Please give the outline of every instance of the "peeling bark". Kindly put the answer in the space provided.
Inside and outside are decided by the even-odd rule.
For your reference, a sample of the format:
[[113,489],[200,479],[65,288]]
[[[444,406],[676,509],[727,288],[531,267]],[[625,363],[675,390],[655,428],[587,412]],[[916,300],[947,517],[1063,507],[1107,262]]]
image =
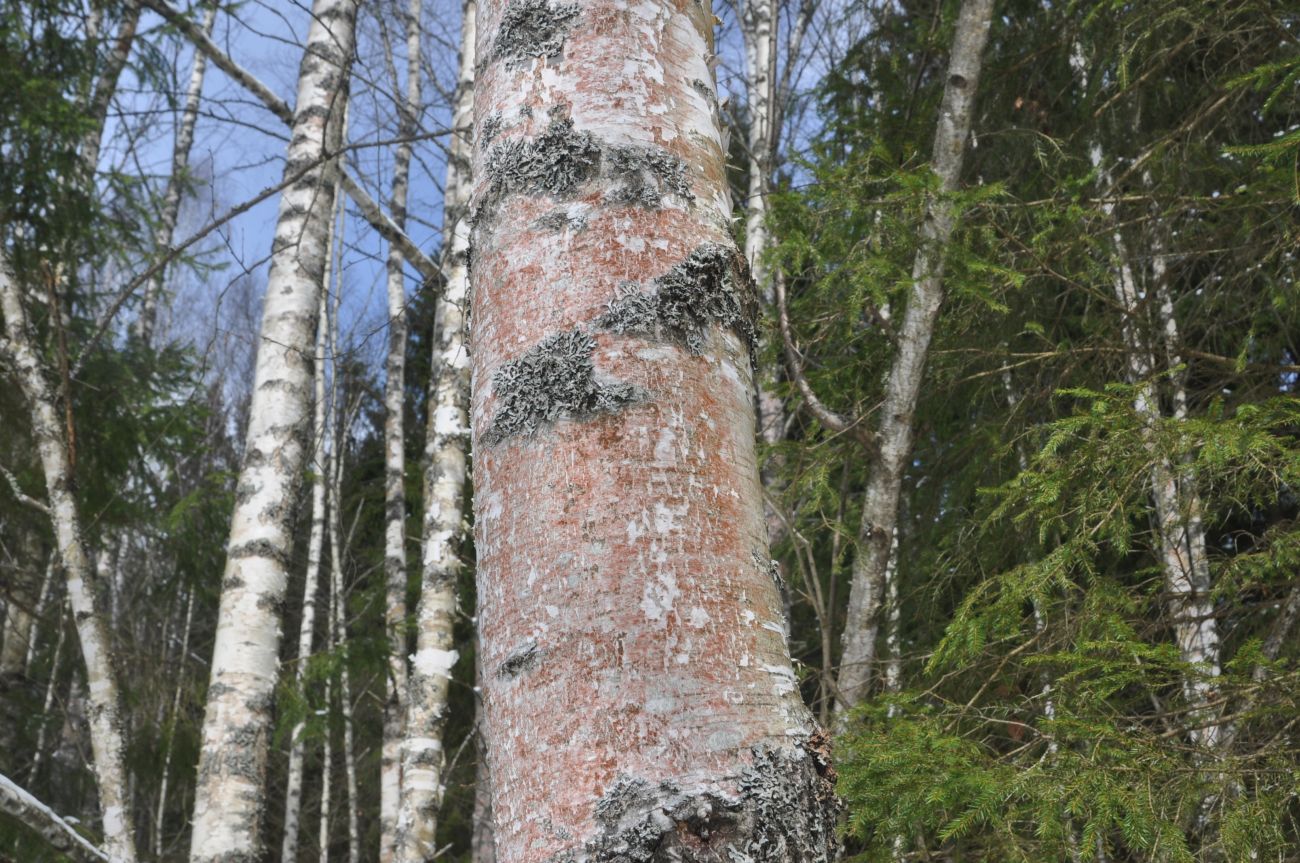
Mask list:
[[435,334],[428,399],[423,495],[421,587],[416,620],[416,652],[412,661],[408,695],[397,853],[399,863],[420,863],[435,857],[437,820],[444,793],[445,750],[443,746],[452,668],[459,656],[454,648],[454,624],[458,601],[457,584],[463,565],[459,546],[464,530],[464,497],[468,456],[469,359],[464,339],[464,319],[469,293],[468,265],[470,170],[477,6],[473,0],[463,4],[459,73],[445,186],[443,255],[444,291],[436,306]]
[[191,859],[194,863],[241,863],[261,856],[266,772],[287,570],[292,544],[292,521],[306,464],[314,368],[312,356],[337,164],[321,157],[338,146],[353,46],[356,0],[316,0],[299,76],[297,106],[285,173],[288,178],[315,164],[281,196],[264,309],[243,466],[240,471],[222,591],[202,739],[203,749],[197,781]]
[[[476,115],[472,414],[484,713],[498,855],[512,863],[620,861],[830,861],[836,856],[835,805],[824,743],[798,693],[785,642],[780,595],[772,578],[756,459],[752,356],[757,296],[732,240],[721,135],[711,97],[712,16],[705,4],[584,2],[575,9],[546,5],[533,49],[519,51],[516,18],[541,4],[499,0],[480,5]],[[641,184],[655,194],[624,192]]]
[[[946,248],[959,217],[950,203],[939,198],[928,202],[920,229],[920,245],[913,264],[912,286],[887,383],[876,440],[879,448],[872,456],[854,562],[839,678],[837,710],[849,710],[867,697],[872,677],[885,579],[893,533],[897,524],[901,484],[912,444],[914,414],[917,407],[927,354],[944,296],[943,279]],[[939,180],[939,196],[957,191],[980,77],[983,50],[991,23],[993,0],[963,0],[955,32],[932,154],[932,167]]]

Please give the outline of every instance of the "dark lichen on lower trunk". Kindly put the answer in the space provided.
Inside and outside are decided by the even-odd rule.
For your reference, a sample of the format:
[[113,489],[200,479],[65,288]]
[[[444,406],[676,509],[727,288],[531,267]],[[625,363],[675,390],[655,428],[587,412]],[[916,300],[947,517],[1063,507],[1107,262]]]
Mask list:
[[825,736],[819,732],[799,746],[758,745],[750,749],[751,762],[732,784],[735,790],[725,791],[718,787],[686,789],[671,781],[654,782],[622,775],[609,786],[594,807],[595,834],[578,850],[569,850],[555,856],[547,863],[830,863],[836,859],[838,846],[835,830],[840,806],[834,792],[835,775],[825,751]]

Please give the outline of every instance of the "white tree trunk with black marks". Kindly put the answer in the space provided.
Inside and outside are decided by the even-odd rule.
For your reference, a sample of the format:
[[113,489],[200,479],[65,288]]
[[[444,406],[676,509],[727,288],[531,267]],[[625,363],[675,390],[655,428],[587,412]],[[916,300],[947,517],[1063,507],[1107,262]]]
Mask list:
[[[332,218],[330,222],[328,248],[319,301],[319,314],[315,344],[314,398],[312,428],[312,509],[295,672],[295,685],[301,693],[312,651],[316,622],[316,606],[325,537],[327,474],[325,439],[329,428],[324,369],[328,346],[327,335],[330,324],[329,304],[333,250],[333,227],[336,221]],[[290,734],[290,748],[286,786],[286,797],[281,857],[282,863],[294,863],[297,858],[301,820],[305,750],[304,734],[306,723],[304,719],[296,723]],[[336,191],[335,208],[342,206]]]
[[125,746],[119,690],[107,627],[96,606],[93,568],[87,551],[74,489],[75,479],[69,452],[65,427],[42,360],[35,347],[22,300],[22,292],[5,259],[0,256],[0,311],[4,315],[5,337],[0,340],[0,355],[6,356],[28,406],[31,425],[46,482],[48,506],[84,662],[90,702],[89,724],[105,851],[112,863],[134,863],[136,856],[132,815],[124,762]]
[[194,863],[223,863],[256,859],[261,854],[266,774],[274,692],[278,678],[281,617],[292,547],[292,524],[308,454],[314,367],[312,355],[338,165],[323,157],[338,144],[345,106],[347,73],[352,59],[356,0],[316,0],[299,75],[297,105],[284,175],[304,174],[281,197],[264,309],[244,457],[237,488],[218,619],[197,783],[191,859]]
[[771,569],[756,455],[753,364],[759,298],[733,240],[713,74],[713,15],[707,3],[493,0],[479,3],[475,120],[472,335],[475,520],[484,707],[498,854],[511,863],[767,859],[780,846],[785,860],[818,863],[836,858],[835,805],[824,741],[799,695],[785,640],[780,594]]
[[421,587],[416,620],[416,648],[410,674],[403,758],[402,800],[399,810],[397,859],[402,863],[420,863],[436,855],[435,834],[444,788],[444,740],[452,668],[458,657],[454,647],[454,626],[457,603],[457,582],[463,566],[459,546],[464,524],[464,489],[467,472],[469,362],[464,341],[464,314],[469,298],[468,244],[469,240],[468,207],[472,189],[470,175],[476,6],[474,0],[463,3],[460,64],[444,193],[444,225],[443,252],[444,292],[437,303],[428,400],[423,491],[425,503],[422,527]]
[[980,75],[983,51],[992,19],[993,0],[964,0],[955,30],[932,154],[932,167],[939,180],[939,197],[928,202],[920,229],[920,245],[914,261],[911,289],[887,383],[865,497],[854,562],[838,683],[838,709],[850,709],[867,697],[872,677],[881,608],[892,539],[897,524],[902,477],[912,448],[913,426],[929,346],[943,300],[943,277],[946,249],[959,217],[951,202],[942,198],[958,190]]
[[[408,679],[406,615],[407,560],[406,555],[405,448],[404,418],[405,360],[408,327],[403,253],[395,244],[390,244],[387,260],[387,290],[389,339],[385,385],[385,569],[387,600],[386,625],[389,648],[389,667],[386,684],[380,784],[380,863],[391,863],[397,851],[399,809],[403,783],[402,747],[405,731]],[[412,144],[410,138],[417,132],[421,100],[420,33],[421,0],[409,0],[406,15],[406,95],[400,110],[400,142],[395,149],[390,216],[397,228],[405,229]]]

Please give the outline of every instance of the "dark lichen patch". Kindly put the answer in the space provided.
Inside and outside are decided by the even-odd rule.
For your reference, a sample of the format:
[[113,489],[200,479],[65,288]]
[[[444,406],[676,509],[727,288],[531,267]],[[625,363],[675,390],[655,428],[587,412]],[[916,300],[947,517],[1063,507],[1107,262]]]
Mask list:
[[533,226],[538,229],[555,232],[567,230],[576,232],[584,230],[588,227],[588,221],[585,215],[571,213],[565,208],[561,207],[547,212],[534,221]]
[[709,104],[715,112],[719,109],[717,98],[713,90],[704,80],[696,78],[691,80],[691,85]]
[[497,676],[501,678],[513,678],[536,665],[540,657],[540,649],[535,641],[530,640],[515,648],[497,667]]
[[661,207],[664,193],[671,193],[691,204],[696,199],[688,181],[686,165],[681,159],[661,148],[626,145],[610,146],[605,155],[607,165],[606,172],[619,183],[606,195],[606,199],[614,203],[635,204],[652,210]]
[[713,326],[731,329],[753,350],[757,339],[756,324],[758,309],[756,293],[743,258],[735,248],[710,241],[699,246],[683,261],[653,281],[654,291],[643,291],[630,282],[620,286],[619,294],[596,320],[596,325],[611,332],[666,336],[683,343],[694,356],[703,352],[708,329]]
[[516,63],[530,58],[555,57],[561,53],[565,38],[580,10],[577,3],[553,3],[546,0],[515,0],[505,10],[493,46],[495,57]]
[[724,794],[715,790],[686,791],[673,782],[652,783],[635,777],[621,776],[604,792],[594,809],[595,832],[580,852],[570,851],[555,858],[555,863],[728,863],[828,863],[836,859],[838,803],[833,793],[834,774],[824,756],[824,736],[815,736],[804,745],[788,748],[763,745],[751,749],[752,762],[737,780],[738,794]]
[[492,426],[483,436],[483,442],[491,446],[511,436],[533,434],[537,429],[562,417],[585,418],[601,413],[614,411],[639,399],[639,394],[635,387],[624,383],[602,383],[595,379],[592,355],[596,344],[593,337],[577,329],[550,336],[515,360],[505,363],[494,372],[492,379],[497,400],[497,410]]
[[480,205],[480,211],[510,194],[547,194],[557,198],[572,194],[579,185],[596,175],[600,161],[600,148],[595,138],[588,132],[575,130],[571,118],[553,117],[542,135],[530,140],[513,137],[496,145],[488,152],[484,168],[488,188]]
[[480,125],[478,139],[483,147],[487,147],[494,140],[501,130],[503,123],[503,119],[500,113],[494,113],[487,116]]

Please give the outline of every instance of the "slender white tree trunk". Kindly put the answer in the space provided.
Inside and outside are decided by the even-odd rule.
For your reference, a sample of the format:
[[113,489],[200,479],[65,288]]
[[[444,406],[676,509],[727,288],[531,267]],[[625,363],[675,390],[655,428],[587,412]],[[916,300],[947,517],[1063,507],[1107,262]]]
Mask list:
[[[317,372],[315,376],[312,436],[312,499],[311,522],[295,672],[295,684],[301,692],[312,650],[315,628],[316,604],[322,560],[326,519],[327,466],[325,452],[325,439],[329,428],[324,371],[328,346],[327,334],[330,326],[329,302],[333,253],[328,252],[319,300],[319,314],[315,345]],[[291,731],[281,861],[285,863],[293,863],[297,858],[300,831],[305,753],[304,733],[306,721],[299,721]],[[335,220],[331,219],[329,250],[333,248],[333,227]],[[341,204],[336,195],[336,207]]]
[[469,364],[464,338],[464,315],[469,289],[468,255],[470,177],[476,2],[468,0],[463,4],[460,64],[444,193],[443,269],[446,287],[436,306],[435,334],[428,397],[423,495],[421,588],[416,621],[417,648],[411,668],[403,758],[403,781],[398,829],[397,859],[403,863],[420,863],[436,854],[435,835],[444,787],[444,734],[448,712],[448,690],[456,655],[453,630],[457,603],[457,582],[463,565],[459,547],[464,521],[464,489],[467,471]]
[[304,175],[282,194],[265,302],[243,465],[238,483],[218,619],[196,794],[191,858],[194,863],[256,858],[261,854],[266,771],[274,692],[278,677],[281,614],[292,547],[292,521],[308,455],[314,363],[312,357],[337,165],[327,154],[340,140],[356,12],[356,0],[315,0],[300,74],[294,127],[285,170],[287,176]]
[[179,720],[182,693],[186,679],[185,669],[187,665],[195,602],[195,591],[191,588],[187,600],[179,652],[177,658],[177,677],[171,702],[170,715],[172,719],[173,727],[167,735],[153,829],[153,847],[155,856],[162,855],[171,765],[174,749],[175,727]]
[[63,621],[64,607],[60,600],[58,611],[55,615],[57,633],[54,650],[50,663],[50,672],[43,701],[35,749],[27,780],[29,786],[34,785],[44,759],[47,736],[50,725],[50,714],[54,703],[58,682],[58,678],[66,637],[67,628]]
[[[943,275],[946,249],[959,217],[950,202],[940,198],[928,203],[920,231],[920,244],[913,266],[911,290],[887,384],[865,498],[854,561],[838,685],[840,710],[851,708],[865,699],[871,682],[884,584],[892,539],[897,520],[902,479],[912,446],[913,424],[929,346],[943,299]],[[958,189],[980,76],[983,51],[992,19],[993,0],[964,0],[955,30],[933,149],[932,166],[939,179],[939,196],[949,195]]]
[[730,234],[730,212],[711,70],[713,18],[707,3],[589,1],[581,4],[492,0],[479,3],[475,120],[472,356],[476,551],[484,666],[483,689],[498,854],[511,863],[618,860],[834,860],[835,810],[824,746],[800,697],[785,642],[780,593],[772,576],[756,457],[752,362],[759,299]]
[[49,508],[85,666],[90,702],[89,726],[99,798],[105,851],[114,863],[132,863],[136,859],[133,826],[124,762],[123,722],[108,630],[94,603],[93,569],[84,541],[81,520],[74,491],[75,478],[67,444],[66,429],[57,407],[55,395],[47,380],[44,365],[33,344],[20,289],[4,259],[0,257],[0,311],[4,314],[5,337],[0,343],[0,353],[6,354],[26,401],[46,483]]
[[[160,251],[165,250],[172,242],[188,172],[190,155],[197,121],[206,69],[207,56],[196,48],[182,113],[175,135],[171,168],[154,237],[155,246]],[[136,324],[136,334],[146,345],[151,342],[156,321],[158,305],[164,286],[165,268],[161,268],[145,286],[141,312]],[[202,33],[210,38],[216,19],[219,4],[213,3],[207,7],[202,24]]]
[[[347,604],[343,571],[342,524],[341,507],[347,432],[352,420],[352,411],[345,409],[337,413],[342,422],[332,427],[332,444],[329,461],[330,480],[327,530],[331,557],[332,602],[331,606],[334,641],[342,650],[339,674],[339,695],[343,732],[343,761],[345,777],[349,863],[358,863],[360,850],[357,808],[359,804],[356,773],[353,718],[346,627]],[[337,333],[339,327],[341,290],[335,294],[335,306],[330,329],[330,352],[332,357],[339,357]],[[336,407],[340,397],[338,368],[336,364],[333,377],[334,397],[331,401]]]
[[[396,244],[390,244],[387,261],[387,284],[389,335],[385,388],[385,567],[387,598],[386,628],[389,645],[389,662],[381,759],[380,863],[391,863],[397,853],[399,810],[404,780],[402,752],[407,708],[407,582],[404,415],[405,411],[405,362],[408,326],[403,254]],[[406,92],[399,127],[403,140],[396,146],[389,216],[397,227],[405,230],[412,138],[417,130],[421,103],[421,0],[409,0],[406,15]]]

